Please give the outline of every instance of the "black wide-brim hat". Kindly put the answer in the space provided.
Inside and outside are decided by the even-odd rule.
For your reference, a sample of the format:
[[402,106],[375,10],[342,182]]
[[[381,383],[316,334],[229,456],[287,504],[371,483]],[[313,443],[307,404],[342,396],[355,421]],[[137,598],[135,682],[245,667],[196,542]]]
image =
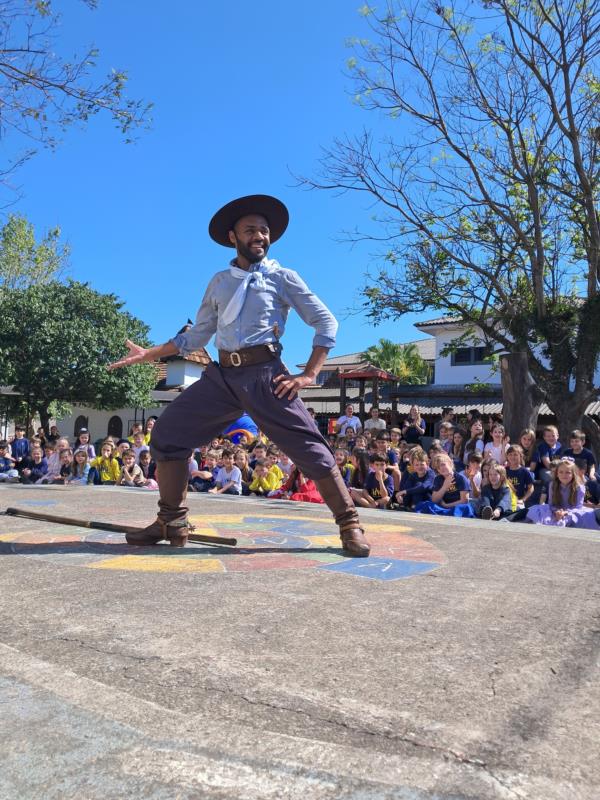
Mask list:
[[270,240],[272,244],[284,234],[289,222],[289,212],[285,205],[279,200],[273,196],[256,194],[243,197],[233,200],[216,212],[209,224],[208,232],[211,238],[217,243],[227,247],[236,247],[229,240],[229,231],[233,230],[235,223],[242,217],[253,214],[261,215],[267,219],[270,231]]

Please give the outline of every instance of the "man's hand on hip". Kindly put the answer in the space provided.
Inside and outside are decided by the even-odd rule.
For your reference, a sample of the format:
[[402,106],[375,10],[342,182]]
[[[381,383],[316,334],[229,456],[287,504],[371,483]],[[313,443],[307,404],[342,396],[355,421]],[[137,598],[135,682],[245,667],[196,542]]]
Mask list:
[[289,396],[290,401],[295,398],[300,390],[313,383],[313,379],[305,374],[294,375],[282,374],[274,378],[274,383],[278,384],[274,392],[277,397],[282,398]]

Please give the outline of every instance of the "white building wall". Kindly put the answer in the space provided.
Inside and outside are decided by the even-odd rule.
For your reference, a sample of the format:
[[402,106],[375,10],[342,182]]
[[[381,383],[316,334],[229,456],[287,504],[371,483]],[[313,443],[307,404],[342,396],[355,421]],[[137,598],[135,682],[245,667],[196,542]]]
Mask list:
[[189,361],[178,360],[167,363],[166,382],[166,386],[183,386],[187,388],[200,378],[204,368],[203,365]]
[[[467,384],[475,382],[482,382],[497,385],[501,385],[501,379],[499,371],[493,373],[491,365],[487,364],[467,365],[452,365],[452,354],[441,356],[441,351],[464,331],[459,328],[450,329],[444,326],[444,329],[435,334],[436,344],[435,377],[434,384],[439,385]],[[474,345],[478,346],[482,343],[475,340]]]
[[[135,409],[131,408],[108,411],[100,410],[82,406],[73,406],[72,414],[57,421],[57,425],[61,434],[72,440],[76,437],[75,424],[78,417],[83,416],[88,418],[88,428],[90,432],[92,442],[105,437],[108,433],[108,426],[110,419],[114,416],[118,416],[122,421],[123,437],[127,437],[129,433],[129,428],[136,415]],[[166,406],[145,408],[145,419],[151,416],[159,416]],[[142,421],[142,410],[137,408],[137,420]]]
[[[462,334],[465,330],[459,327],[451,328],[444,326],[435,333],[431,330],[431,335],[435,335],[436,345],[435,374],[434,385],[446,385],[467,384],[475,382],[482,382],[497,385],[501,385],[501,377],[499,369],[494,371],[491,365],[486,364],[470,365],[452,365],[452,354],[441,356],[442,350]],[[596,369],[594,382],[595,386],[600,386],[600,358]],[[475,340],[472,344],[476,346],[482,345],[482,341]],[[470,343],[465,342],[465,347]]]

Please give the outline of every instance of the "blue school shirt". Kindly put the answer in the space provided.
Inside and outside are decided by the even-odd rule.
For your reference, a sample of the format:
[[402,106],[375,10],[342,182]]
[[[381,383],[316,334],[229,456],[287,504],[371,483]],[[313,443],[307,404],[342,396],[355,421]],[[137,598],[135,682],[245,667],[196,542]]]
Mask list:
[[[461,492],[470,490],[470,484],[468,479],[464,475],[454,472],[453,481],[449,488],[443,496],[442,501],[446,503],[453,503],[459,501]],[[437,475],[434,480],[432,490],[434,492],[439,491],[444,483],[444,477],[440,475]]]
[[400,491],[407,491],[404,500],[404,504],[408,506],[413,506],[420,502],[431,499],[431,495],[435,477],[434,471],[429,467],[422,479],[414,472],[404,472],[400,483]]
[[0,473],[8,472],[10,470],[14,469],[15,467],[14,461],[10,458],[6,457],[0,457]]
[[596,505],[600,504],[600,483],[596,480],[591,480],[587,479],[584,484],[585,492],[584,502],[590,502]]
[[20,439],[14,439],[11,445],[11,449],[13,458],[18,461],[28,456],[29,454],[29,441],[25,438]]
[[542,458],[547,457],[551,460],[560,456],[562,448],[562,445],[558,441],[552,448],[543,440],[539,445],[534,455],[533,460],[536,464],[536,473],[541,464],[544,469],[546,468],[542,464]]
[[[382,496],[379,484],[374,471],[370,471],[367,476],[363,488],[366,489],[370,496],[375,500],[379,500]],[[394,486],[392,477],[387,474],[383,481],[390,499],[393,495],[393,490]]]
[[517,498],[522,499],[528,488],[534,481],[530,470],[523,466],[515,470],[507,469],[506,470],[507,479],[512,485]]
[[582,449],[581,453],[575,454],[572,448],[568,448],[563,450],[561,454],[562,456],[577,459],[585,460],[587,464],[586,473],[589,474],[591,467],[597,465],[596,459],[592,451],[586,448]]
[[187,332],[178,334],[172,340],[184,356],[207,345],[216,332],[215,344],[218,349],[232,351],[251,346],[276,343],[283,334],[290,309],[294,309],[305,323],[316,330],[312,346],[322,346],[329,349],[334,347],[338,324],[333,315],[325,305],[307,286],[295,271],[281,267],[277,261],[265,258],[258,264],[251,265],[249,272],[262,272],[265,284],[265,289],[258,288],[254,280],[250,282],[241,311],[234,321],[226,325],[221,322],[220,318],[240,284],[240,279],[233,276],[229,269],[218,272],[210,281],[197,314],[195,323]]

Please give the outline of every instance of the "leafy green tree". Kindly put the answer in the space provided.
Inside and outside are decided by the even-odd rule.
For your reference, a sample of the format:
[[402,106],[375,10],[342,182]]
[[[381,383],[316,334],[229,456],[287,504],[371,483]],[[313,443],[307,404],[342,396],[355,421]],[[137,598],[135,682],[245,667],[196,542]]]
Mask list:
[[37,244],[33,225],[22,215],[11,214],[0,232],[0,291],[7,289],[25,288],[38,283],[45,283],[60,276],[64,270],[69,254],[69,246],[59,243],[60,229],[56,228],[49,231],[41,241]]
[[377,345],[372,345],[362,353],[362,358],[372,364],[397,376],[401,384],[419,385],[429,383],[431,376],[431,369],[429,365],[421,356],[417,347],[413,342],[402,346],[382,337]]
[[47,429],[51,403],[83,404],[102,409],[147,405],[156,379],[156,368],[150,364],[136,365],[127,370],[109,372],[105,366],[122,356],[127,337],[148,346],[148,326],[122,309],[124,304],[114,295],[98,293],[86,284],[71,281],[65,284],[53,281],[45,285],[34,285],[24,289],[13,289],[0,293],[0,372],[3,384],[12,386],[21,393],[31,410],[39,414],[42,425]]
[[[65,58],[61,56],[57,42],[60,26],[60,15],[54,11],[52,0],[0,0],[0,101],[2,112],[0,119],[0,132],[5,141],[27,142],[10,164],[4,164],[0,171],[0,177],[5,179],[12,170],[33,154],[39,145],[54,147],[58,142],[58,136],[68,127],[76,123],[85,123],[96,114],[109,115],[128,142],[134,130],[147,122],[150,105],[142,101],[128,98],[126,94],[127,72],[115,68],[106,76],[98,75],[96,61],[99,54],[96,48]],[[81,0],[93,10],[98,0]]]
[[[599,396],[593,377],[600,351],[600,212],[600,0],[494,0],[406,4],[391,0],[380,7],[363,6],[365,34],[350,43],[355,52],[347,64],[355,79],[356,103],[376,113],[380,130],[338,140],[324,155],[321,175],[303,181],[313,187],[359,192],[377,203],[357,237],[385,241],[379,268],[362,289],[366,310],[375,321],[433,309],[456,316],[494,348],[516,357],[506,360],[507,369],[528,370],[557,417],[562,434],[581,425],[586,406]],[[504,397],[507,403],[529,404],[533,415],[539,399],[533,390]]]

